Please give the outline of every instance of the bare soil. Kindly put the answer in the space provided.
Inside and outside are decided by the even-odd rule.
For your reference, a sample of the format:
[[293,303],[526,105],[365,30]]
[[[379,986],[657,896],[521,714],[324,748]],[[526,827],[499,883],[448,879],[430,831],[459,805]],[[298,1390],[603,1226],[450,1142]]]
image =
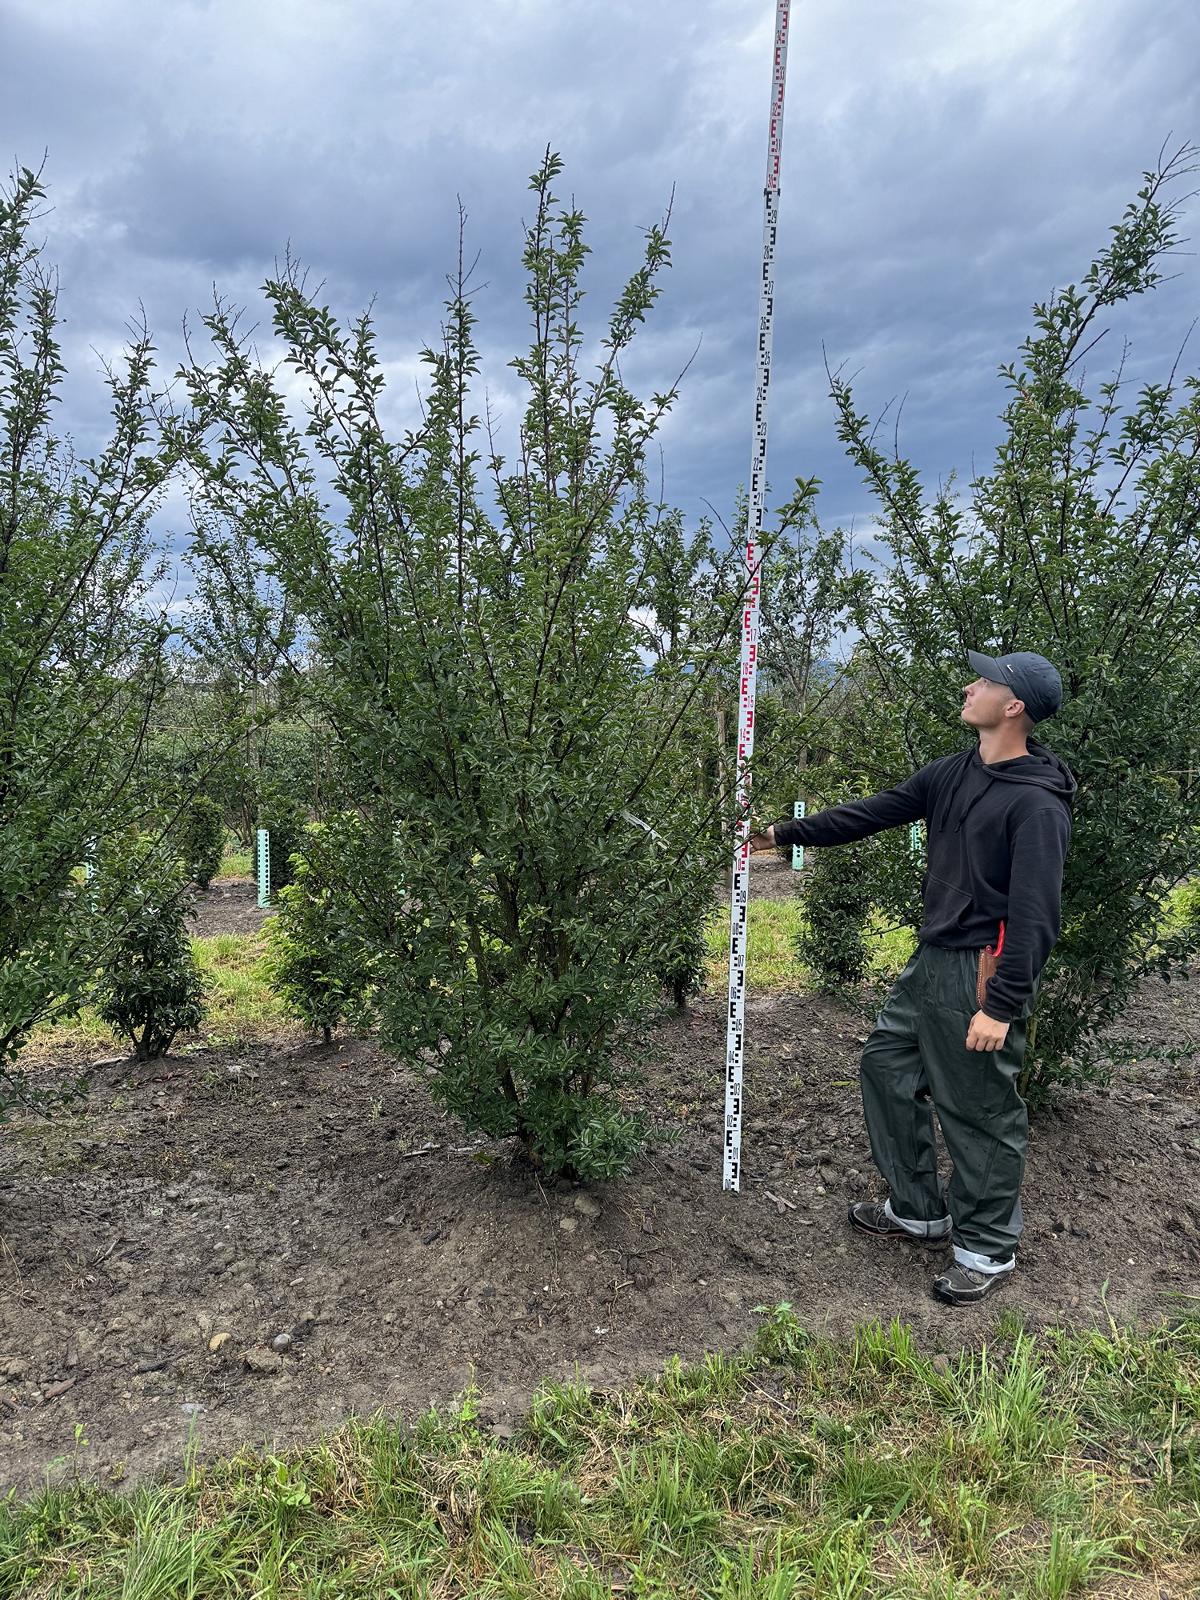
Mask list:
[[[754,856],[749,879],[748,893],[751,901],[759,899],[784,900],[798,896],[807,872],[807,863],[812,861],[812,851],[808,852],[805,870],[795,872],[791,863],[791,849],[764,852]],[[731,896],[731,871],[724,874],[718,883],[717,902],[728,906]]]
[[[415,1414],[477,1382],[485,1416],[503,1431],[546,1376],[610,1387],[657,1369],[668,1356],[740,1347],[754,1332],[756,1307],[788,1299],[811,1328],[840,1334],[864,1318],[906,1319],[931,1351],[979,1343],[1006,1307],[1035,1324],[1157,1317],[1200,1289],[1200,1060],[1151,1061],[1146,1052],[1200,1038],[1200,982],[1149,986],[1116,1031],[1138,1042],[1113,1087],[1065,1095],[1035,1121],[1025,1197],[1027,1228],[1016,1275],[979,1308],[946,1309],[929,1296],[941,1252],[862,1239],[845,1226],[846,1200],[877,1190],[858,1101],[857,1054],[874,1009],[793,993],[749,999],[744,1180],[739,1196],[720,1190],[724,1007],[717,996],[661,1021],[643,1095],[665,1137],[625,1180],[588,1189],[538,1182],[507,1146],[473,1139],[430,1101],[426,1069],[391,1062],[369,1040],[192,1050],[143,1067],[122,1058],[95,1067],[89,1101],[51,1121],[18,1117],[0,1130],[0,1484],[28,1487],[64,1457],[89,1476],[122,1480],[179,1469],[190,1429],[204,1455],[240,1445],[298,1441],[352,1413]],[[218,884],[206,899],[199,931],[254,926],[253,893]],[[47,1078],[79,1071],[79,1059],[42,1068]]]
[[244,934],[256,932],[267,917],[273,914],[269,909],[259,907],[257,900],[257,886],[251,879],[230,876],[214,878],[207,892],[197,895],[196,912],[190,920],[191,931],[198,936],[205,937],[225,933]]

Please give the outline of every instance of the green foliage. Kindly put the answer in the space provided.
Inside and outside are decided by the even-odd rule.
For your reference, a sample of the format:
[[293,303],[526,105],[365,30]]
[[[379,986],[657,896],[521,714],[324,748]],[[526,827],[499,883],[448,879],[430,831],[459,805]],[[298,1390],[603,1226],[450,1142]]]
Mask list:
[[699,995],[704,988],[709,957],[709,925],[713,910],[714,890],[712,882],[703,882],[693,875],[688,879],[696,897],[690,902],[683,894],[676,900],[673,919],[660,930],[657,978],[660,988],[669,994],[677,1009],[683,1010],[689,999]]
[[703,912],[686,911],[682,907],[678,920],[667,933],[662,954],[663,962],[659,975],[661,986],[670,993],[676,1007],[682,1011],[689,999],[699,994],[703,988],[708,954],[707,919]]
[[152,348],[148,332],[138,329],[122,361],[110,370],[111,432],[92,459],[78,461],[50,426],[65,374],[57,333],[57,284],[33,240],[43,193],[36,174],[22,169],[0,195],[0,864],[0,1116],[12,1101],[46,1106],[49,1097],[35,1095],[15,1063],[33,1025],[74,1012],[108,942],[121,936],[119,917],[81,883],[81,867],[143,810],[144,797],[134,776],[138,755],[165,677],[166,624],[149,610],[147,589],[156,576],[147,529],[172,460],[156,432],[150,393]]
[[583,216],[553,196],[560,163],[551,155],[533,180],[534,207],[524,254],[533,345],[512,363],[526,399],[511,465],[474,408],[478,364],[470,290],[460,271],[440,346],[424,353],[430,377],[421,429],[394,440],[379,419],[384,380],[369,316],[343,330],[292,267],[268,286],[277,338],[311,403],[304,429],[293,423],[282,390],[240,341],[233,313],[220,305],[208,320],[214,359],[185,372],[196,414],[181,437],[197,475],[204,525],[246,526],[307,630],[313,668],[302,677],[307,713],[336,747],[335,780],[364,817],[360,880],[336,884],[340,904],[374,963],[382,1039],[400,1058],[434,1062],[433,1092],[472,1129],[517,1138],[542,1169],[600,1179],[627,1167],[644,1133],[622,1097],[682,924],[697,923],[728,835],[728,817],[701,780],[710,667],[732,655],[739,601],[694,618],[686,636],[647,663],[632,614],[677,519],[649,498],[645,454],[676,390],[641,399],[625,385],[621,370],[635,333],[655,302],[670,250],[662,227],[648,230],[644,257],[617,300],[591,377],[580,372]]
[[258,825],[267,829],[270,835],[269,870],[269,895],[273,902],[284,889],[294,881],[294,857],[302,850],[305,838],[306,814],[301,806],[280,789],[265,801]]
[[344,812],[309,828],[291,866],[292,881],[280,890],[277,915],[270,924],[268,973],[272,986],[307,1027],[321,1030],[327,1043],[341,1020],[364,1021],[371,975],[370,955],[355,931],[355,917],[345,907],[343,886],[352,881],[362,862],[364,830],[360,817]]
[[886,560],[858,588],[851,612],[861,638],[851,671],[854,684],[834,761],[857,770],[870,751],[877,789],[916,766],[955,749],[967,650],[1036,649],[1060,667],[1066,691],[1062,712],[1038,731],[1075,772],[1080,783],[1064,888],[1062,937],[1048,965],[1030,1035],[1028,1080],[1035,1086],[1089,1076],[1098,1069],[1096,1037],[1122,1011],[1144,977],[1180,975],[1200,943],[1200,923],[1193,921],[1160,938],[1163,909],[1174,886],[1194,869],[1200,837],[1200,524],[1197,520],[1200,381],[1176,372],[1126,398],[1122,370],[1091,386],[1083,366],[1105,312],[1155,287],[1177,238],[1176,210],[1163,191],[1190,169],[1187,148],[1152,174],[1083,279],[1035,308],[1035,329],[1002,377],[1008,391],[1003,434],[991,470],[978,475],[967,498],[946,477],[928,494],[911,462],[878,448],[876,426],[856,409],[848,383],[836,376],[832,385],[842,439],[876,496]]
[[[852,545],[847,533],[819,528],[815,515],[817,480],[801,481],[785,515],[787,534],[774,542],[764,568],[759,650],[760,672],[756,713],[754,796],[755,811],[766,817],[791,816],[794,801],[819,793],[821,778],[819,765],[836,734],[845,689],[839,668],[829,659],[834,638],[847,624],[848,610],[859,583],[851,568]],[[731,692],[729,726],[736,728],[736,695]]]
[[221,808],[209,796],[202,794],[194,797],[189,803],[184,814],[181,845],[185,866],[190,878],[202,889],[207,889],[220,867],[224,850],[225,826]]
[[144,840],[113,848],[97,875],[101,892],[111,887],[117,897],[114,908],[122,934],[103,960],[94,997],[98,1014],[115,1032],[128,1038],[139,1060],[154,1059],[166,1053],[178,1032],[197,1028],[204,1015],[204,984],[197,968],[185,920],[194,905],[183,869],[176,865],[161,866]]
[[[791,499],[780,509],[780,524],[764,538],[754,772],[755,808],[762,816],[781,816],[804,791],[807,763],[829,745],[841,697],[840,673],[827,657],[836,633],[843,627],[857,580],[845,572],[850,540],[839,530],[828,532],[817,527],[813,509],[820,483],[814,479],[798,479]],[[742,498],[728,550],[716,552],[705,524],[690,543],[671,525],[662,559],[649,565],[641,596],[650,620],[639,624],[646,642],[657,654],[686,652],[699,662],[718,655],[709,672],[711,725],[696,751],[705,791],[713,798],[716,814],[726,809],[735,784],[740,649],[720,650],[721,636],[703,630],[726,627],[726,619],[737,611],[743,578],[747,506]]]
[[260,710],[255,721],[239,709],[237,701],[215,686],[171,685],[157,710],[154,728],[144,743],[138,768],[157,807],[169,811],[186,805],[187,796],[200,788],[220,806],[226,824],[243,844],[249,846],[263,817],[290,808],[302,820],[323,806],[323,742],[328,743],[322,732],[290,717],[284,708]]
[[1192,932],[1200,927],[1200,877],[1194,877],[1177,886],[1166,902],[1166,929],[1169,933]]
[[797,955],[813,971],[819,988],[831,992],[860,984],[865,977],[870,957],[865,931],[872,904],[871,888],[864,865],[871,852],[868,840],[839,848],[814,851],[807,877],[804,902],[805,920],[797,940]]

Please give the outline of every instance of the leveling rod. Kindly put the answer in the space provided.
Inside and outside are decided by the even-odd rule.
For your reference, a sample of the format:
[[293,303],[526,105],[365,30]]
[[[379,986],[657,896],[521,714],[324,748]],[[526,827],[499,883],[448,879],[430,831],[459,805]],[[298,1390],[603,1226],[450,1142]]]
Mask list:
[[767,421],[774,309],[774,259],[778,215],[788,32],[791,0],[777,0],[760,286],[753,452],[750,476],[746,552],[746,595],[742,623],[736,780],[738,846],[732,876],[725,1103],[723,1189],[740,1190],[742,1101],[745,1017],[745,985],[749,888],[751,768],[753,753],[760,603],[761,538],[764,513]]

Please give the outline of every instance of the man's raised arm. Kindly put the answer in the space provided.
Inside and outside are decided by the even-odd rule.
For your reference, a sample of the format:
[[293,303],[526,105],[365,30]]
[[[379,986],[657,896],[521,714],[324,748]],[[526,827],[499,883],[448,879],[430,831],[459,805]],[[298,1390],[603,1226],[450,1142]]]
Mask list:
[[760,851],[779,846],[830,846],[852,842],[889,828],[921,819],[926,815],[929,767],[924,767],[893,788],[863,799],[838,805],[800,819],[783,819],[762,832],[751,836],[751,851]]

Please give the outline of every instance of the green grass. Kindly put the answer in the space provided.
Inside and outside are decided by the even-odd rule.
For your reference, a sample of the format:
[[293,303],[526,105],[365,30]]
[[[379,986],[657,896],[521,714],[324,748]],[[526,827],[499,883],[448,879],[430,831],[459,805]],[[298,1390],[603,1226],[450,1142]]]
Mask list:
[[[747,986],[761,990],[798,989],[803,987],[804,974],[797,961],[795,947],[802,923],[802,908],[799,900],[777,901],[756,899],[751,903],[747,926]],[[727,982],[729,953],[729,908],[721,907],[710,915],[706,928],[707,956],[705,982],[708,989],[719,991]]]
[[[211,989],[208,1018],[199,1036],[217,1044],[265,1039],[290,1024],[283,1004],[268,986],[263,965],[263,935],[222,935],[192,941]],[[754,900],[748,925],[747,982],[757,992],[811,989],[814,974],[795,956],[796,942],[803,924],[803,902],[799,900]],[[40,1055],[65,1047],[100,1051],[114,1043],[111,1033],[93,1011],[86,1009],[73,1019],[36,1030],[32,1045]],[[916,945],[914,929],[888,927],[877,913],[872,920],[869,977],[881,985],[891,980],[906,963]],[[707,954],[705,982],[708,992],[721,993],[727,980],[728,910],[722,907],[711,914],[706,929]],[[1188,917],[1195,918],[1198,888],[1195,882],[1177,887],[1169,899],[1164,932],[1178,931]],[[249,854],[228,852],[221,871],[251,873]]]
[[298,1028],[281,999],[269,985],[265,964],[266,936],[261,930],[249,935],[226,933],[192,940],[198,965],[208,987],[203,1035],[212,1043],[251,1041],[274,1037],[289,1027]]
[[1200,920],[1200,878],[1193,878],[1174,887],[1166,899],[1164,920],[1162,930],[1164,935],[1177,934]]
[[[356,1419],[298,1450],[277,1455],[248,1452],[204,1466],[180,1462],[180,1479],[123,1492],[90,1484],[86,1435],[32,1498],[0,1500],[0,1596],[99,1597],[408,1597],[495,1596],[595,1600],[617,1593],[671,1600],[1059,1600],[1094,1593],[1122,1600],[1144,1576],[1170,1597],[1200,1592],[1200,1301],[1192,1315],[1154,1329],[1027,1333],[1012,1312],[1000,1317],[992,1344],[951,1361],[926,1357],[906,1327],[868,1325],[840,1344],[809,1335],[786,1305],[765,1315],[753,1354],[668,1366],[657,1380],[624,1394],[599,1394],[577,1384],[543,1389],[512,1444],[499,1446],[479,1422],[476,1396],[411,1431],[385,1418]],[[273,1037],[291,1025],[264,978],[262,933],[194,940],[212,994],[204,1035],[213,1040]],[[806,982],[792,955],[801,912],[798,902],[755,901],[750,922],[750,982],[760,990]],[[42,1036],[112,1047],[112,1036],[92,1013]],[[880,933],[875,959],[880,975],[899,969],[911,949],[911,933]],[[710,984],[723,986],[727,913],[715,914],[710,929]]]
[[[192,941],[211,989],[208,1020],[198,1036],[217,1042],[255,1041],[271,1036],[290,1024],[281,1000],[268,987],[263,964],[263,934],[225,935]],[[748,925],[747,982],[757,992],[808,989],[813,985],[813,973],[795,957],[796,941],[804,920],[801,900],[754,900]],[[872,922],[869,978],[885,984],[904,966],[916,945],[912,929],[888,927],[877,913]],[[113,1043],[110,1031],[87,1009],[75,1019],[36,1031],[33,1042],[40,1053],[66,1046],[100,1050]],[[707,954],[705,981],[708,992],[722,993],[727,979],[728,909],[713,911],[706,928]],[[1183,886],[1171,900],[1171,915],[1179,924],[1188,912],[1187,894],[1194,894],[1193,886]],[[243,858],[226,856],[226,863]]]
[[230,876],[253,877],[255,873],[252,851],[226,847],[219,870],[220,876]]
[[355,1420],[295,1451],[180,1464],[180,1477],[123,1492],[89,1484],[86,1438],[37,1495],[0,1502],[0,1594],[70,1597],[408,1597],[473,1596],[589,1600],[620,1594],[678,1600],[1063,1600],[1094,1588],[1116,1600],[1152,1574],[1168,1596],[1189,1595],[1200,1578],[1200,1319],[1137,1331],[1027,1334],[1003,1318],[993,1345],[951,1361],[926,1357],[906,1327],[870,1325],[840,1344],[811,1336],[784,1305],[765,1315],[753,1353],[669,1366],[656,1380],[616,1395],[567,1384],[542,1389],[512,1443],[498,1444],[480,1419],[477,1394],[409,1429],[384,1417]]

